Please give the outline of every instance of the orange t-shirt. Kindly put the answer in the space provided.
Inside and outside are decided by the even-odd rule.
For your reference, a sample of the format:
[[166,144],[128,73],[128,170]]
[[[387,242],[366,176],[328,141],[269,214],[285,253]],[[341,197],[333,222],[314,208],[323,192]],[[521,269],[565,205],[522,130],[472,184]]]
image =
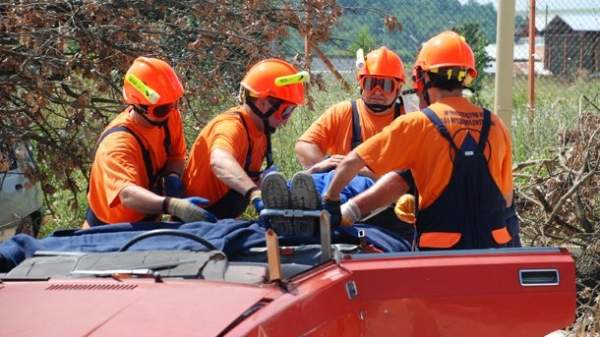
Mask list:
[[[358,155],[374,173],[381,175],[392,170],[411,169],[420,197],[419,206],[422,210],[432,204],[443,192],[449,182],[453,167],[453,150],[447,140],[443,138],[433,124],[423,112],[416,112],[400,117],[378,134],[368,140],[355,149]],[[492,114],[488,142],[484,150],[491,176],[506,200],[510,204],[513,187],[512,170],[511,138],[508,131],[502,121],[496,114]],[[447,97],[429,106],[442,121],[452,136],[456,145],[460,148],[466,134],[470,133],[474,139],[478,142],[483,119],[482,109],[463,97]]]
[[[186,196],[200,196],[208,199],[211,205],[217,202],[231,189],[217,178],[212,169],[210,163],[211,152],[217,148],[229,152],[244,169],[247,153],[249,149],[248,136],[252,141],[252,153],[250,171],[260,171],[266,152],[266,137],[263,131],[257,128],[248,112],[243,107],[239,106],[218,115],[204,127],[194,142],[184,171],[183,180],[186,190]],[[244,118],[247,130],[241,122],[240,117]]]
[[[351,148],[352,132],[352,110],[350,101],[345,101],[336,104],[327,109],[304,133],[298,140],[301,141],[316,144],[324,155],[345,155],[350,152]],[[363,142],[367,139],[378,133],[394,120],[394,111],[381,115],[368,112],[361,98],[356,101],[360,120],[361,134]]]
[[[119,193],[127,184],[134,184],[146,188],[150,188],[142,153],[138,142],[132,134],[122,131],[112,133],[104,138],[97,149],[91,170],[88,195],[88,202],[89,206],[99,220],[107,223],[132,222],[142,220],[145,215],[123,206],[120,201]],[[168,121],[168,126],[171,139],[171,156],[166,153],[164,145],[165,133],[163,127],[141,125],[132,117],[129,108],[119,114],[105,129],[104,132],[115,126],[122,125],[133,131],[142,141],[149,152],[156,173],[170,160],[180,160],[185,158],[185,144],[180,113],[176,111],[171,112]]]

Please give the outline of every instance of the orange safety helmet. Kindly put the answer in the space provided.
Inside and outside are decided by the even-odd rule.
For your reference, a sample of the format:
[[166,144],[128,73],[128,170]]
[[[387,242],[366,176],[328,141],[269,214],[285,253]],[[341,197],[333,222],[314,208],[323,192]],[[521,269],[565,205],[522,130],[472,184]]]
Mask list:
[[183,96],[184,90],[182,85],[178,77],[172,67],[167,63],[156,58],[138,57],[134,61],[125,75],[122,92],[125,103],[130,104],[152,106],[168,104],[177,102]]
[[302,82],[306,79],[304,78],[289,84],[283,83],[278,80],[290,76],[298,75],[299,77],[303,77],[292,64],[280,59],[272,58],[260,61],[251,67],[242,80],[240,84],[253,97],[263,98],[272,97],[298,105],[304,104],[304,86]]
[[404,83],[405,81],[405,71],[403,63],[401,59],[397,54],[384,46],[368,53],[365,59],[365,63],[359,70],[357,73],[357,79],[360,81],[363,76],[371,76],[392,77],[397,79]]
[[468,85],[471,81],[477,77],[477,71],[475,65],[475,60],[474,53],[464,37],[453,31],[446,31],[437,35],[424,43],[418,55],[412,70],[413,82],[413,88],[419,91],[423,90],[424,84],[420,74],[422,72],[438,72],[439,68],[449,68],[456,67],[465,71],[457,73],[457,79]]

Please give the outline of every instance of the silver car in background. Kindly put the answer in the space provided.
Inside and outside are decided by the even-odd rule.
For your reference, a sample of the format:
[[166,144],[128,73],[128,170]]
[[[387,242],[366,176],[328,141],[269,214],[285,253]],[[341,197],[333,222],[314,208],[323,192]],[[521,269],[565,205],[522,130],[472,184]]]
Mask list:
[[27,145],[22,143],[10,144],[4,142],[0,144],[0,241],[6,240],[15,234],[22,233],[37,236],[39,231],[42,219],[42,206],[43,208],[41,185],[32,178],[35,171],[35,164]]

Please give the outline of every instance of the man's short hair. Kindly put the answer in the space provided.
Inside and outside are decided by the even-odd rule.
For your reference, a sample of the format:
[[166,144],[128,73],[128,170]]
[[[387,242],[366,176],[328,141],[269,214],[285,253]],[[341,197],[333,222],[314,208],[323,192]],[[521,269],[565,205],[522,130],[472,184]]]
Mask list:
[[[457,76],[459,72],[457,68],[439,68],[439,72],[428,72],[430,79],[430,86],[443,90],[451,91],[459,89],[465,89],[464,79],[459,80]],[[448,76],[449,72],[452,75]]]

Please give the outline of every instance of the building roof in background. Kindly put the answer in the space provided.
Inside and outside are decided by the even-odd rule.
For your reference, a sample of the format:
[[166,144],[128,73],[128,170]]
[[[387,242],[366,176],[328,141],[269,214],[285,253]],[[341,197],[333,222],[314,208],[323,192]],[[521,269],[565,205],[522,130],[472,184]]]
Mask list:
[[561,20],[574,30],[577,31],[600,31],[600,13],[595,13],[574,13],[560,14],[555,16],[552,20],[548,21],[548,25],[557,20]]
[[[597,31],[600,26],[600,1],[596,0],[571,0],[567,1],[545,0],[536,0],[536,29],[541,33],[546,27],[556,16],[560,16],[570,26],[575,30],[582,30]],[[518,0],[516,6],[516,13],[523,17],[528,17],[529,9],[529,0]]]

